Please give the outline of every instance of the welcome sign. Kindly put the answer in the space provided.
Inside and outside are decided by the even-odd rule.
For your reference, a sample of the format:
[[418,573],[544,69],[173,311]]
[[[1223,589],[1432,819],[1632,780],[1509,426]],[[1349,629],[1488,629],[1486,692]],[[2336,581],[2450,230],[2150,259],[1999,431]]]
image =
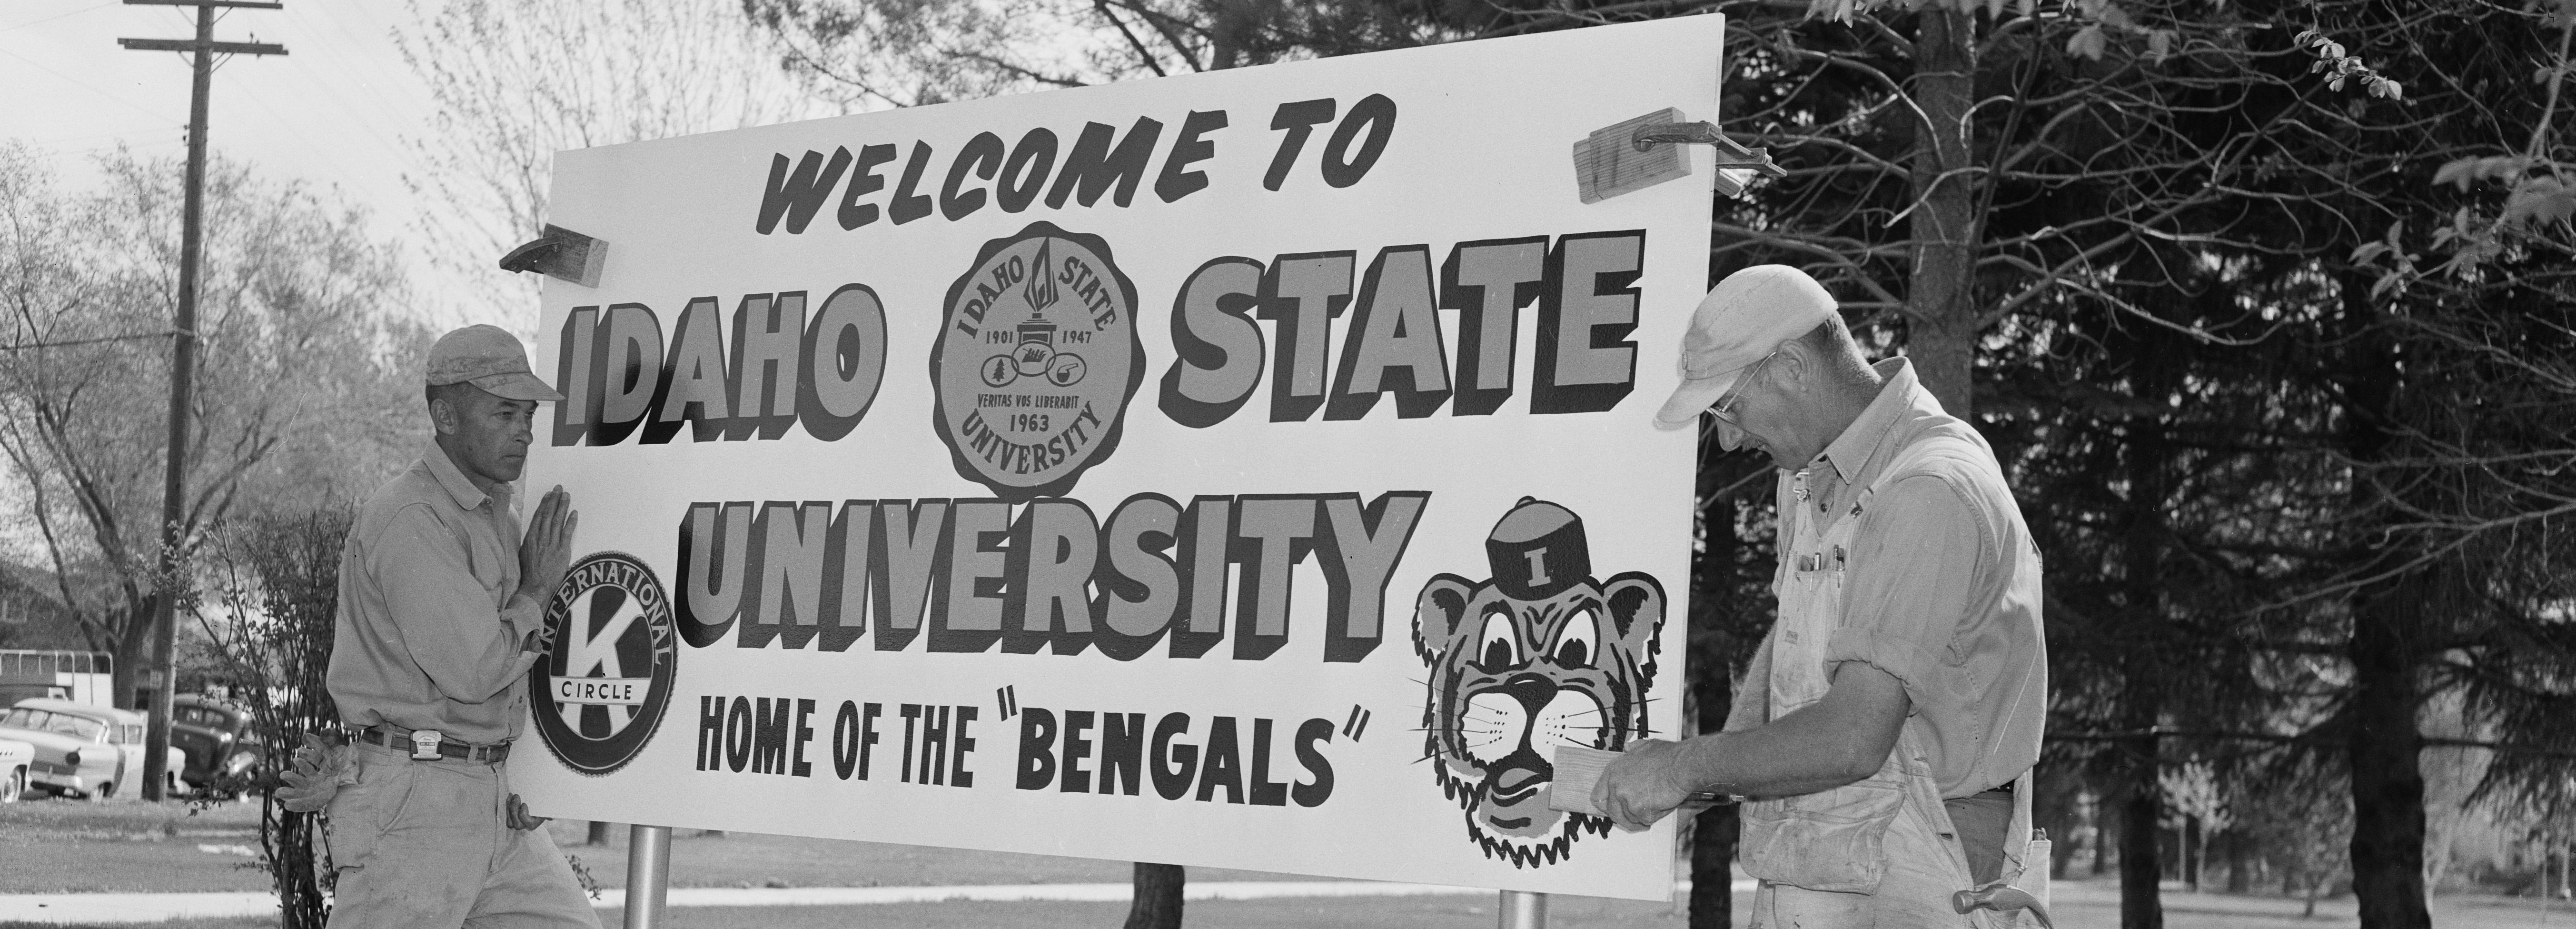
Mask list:
[[609,243],[596,288],[549,279],[536,357],[566,396],[542,427],[528,486],[564,485],[581,515],[580,558],[549,613],[556,644],[529,676],[530,732],[513,777],[537,812],[562,817],[1650,899],[1671,893],[1672,821],[1634,836],[1548,806],[1556,746],[1616,747],[1678,730],[1692,500],[1693,437],[1649,425],[1676,378],[1670,358],[1706,280],[1712,155],[1686,151],[1692,175],[1584,204],[1572,147],[1607,125],[1674,107],[1688,120],[1715,117],[1723,20],[1707,16],[985,100],[562,153],[553,171],[552,222]]

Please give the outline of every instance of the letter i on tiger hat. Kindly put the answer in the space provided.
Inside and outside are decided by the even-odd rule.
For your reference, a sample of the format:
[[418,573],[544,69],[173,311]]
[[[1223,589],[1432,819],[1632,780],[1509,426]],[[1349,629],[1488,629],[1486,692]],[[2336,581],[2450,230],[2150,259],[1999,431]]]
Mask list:
[[1526,601],[1546,600],[1591,576],[1587,537],[1581,517],[1561,505],[1524,496],[1492,529],[1485,544],[1495,587],[1510,599]]

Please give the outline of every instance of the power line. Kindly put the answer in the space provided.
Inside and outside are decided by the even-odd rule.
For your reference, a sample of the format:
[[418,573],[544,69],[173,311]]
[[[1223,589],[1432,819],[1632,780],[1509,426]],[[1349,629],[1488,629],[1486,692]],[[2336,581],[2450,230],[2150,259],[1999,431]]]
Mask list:
[[74,346],[126,341],[168,338],[178,333],[172,329],[158,332],[55,341],[43,341],[9,344],[0,344],[0,351],[15,351]]
[[73,16],[94,11],[119,4],[115,0],[111,1],[11,26],[0,28],[0,32],[14,31]]
[[36,60],[17,53],[6,48],[0,48],[0,54],[8,55],[75,85],[115,101],[143,113],[165,121],[168,117],[117,95],[89,84],[77,78],[54,69]]

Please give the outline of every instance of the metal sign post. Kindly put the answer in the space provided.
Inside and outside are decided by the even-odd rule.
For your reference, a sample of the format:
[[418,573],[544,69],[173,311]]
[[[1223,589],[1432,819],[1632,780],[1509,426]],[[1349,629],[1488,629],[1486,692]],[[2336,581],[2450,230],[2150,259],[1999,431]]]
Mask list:
[[1544,929],[1546,922],[1547,896],[1542,893],[1510,891],[1500,891],[1500,902],[1498,910],[1498,929]]
[[656,929],[662,925],[669,882],[669,845],[672,831],[669,826],[631,825],[630,833],[624,916],[624,929]]

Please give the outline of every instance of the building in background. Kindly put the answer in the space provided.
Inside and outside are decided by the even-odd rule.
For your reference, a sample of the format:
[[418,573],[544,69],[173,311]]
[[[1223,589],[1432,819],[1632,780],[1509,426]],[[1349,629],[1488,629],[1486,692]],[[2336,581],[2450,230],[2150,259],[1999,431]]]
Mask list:
[[114,705],[112,686],[112,656],[103,652],[63,650],[0,649],[0,708],[28,698],[55,698],[92,706],[110,707]]

